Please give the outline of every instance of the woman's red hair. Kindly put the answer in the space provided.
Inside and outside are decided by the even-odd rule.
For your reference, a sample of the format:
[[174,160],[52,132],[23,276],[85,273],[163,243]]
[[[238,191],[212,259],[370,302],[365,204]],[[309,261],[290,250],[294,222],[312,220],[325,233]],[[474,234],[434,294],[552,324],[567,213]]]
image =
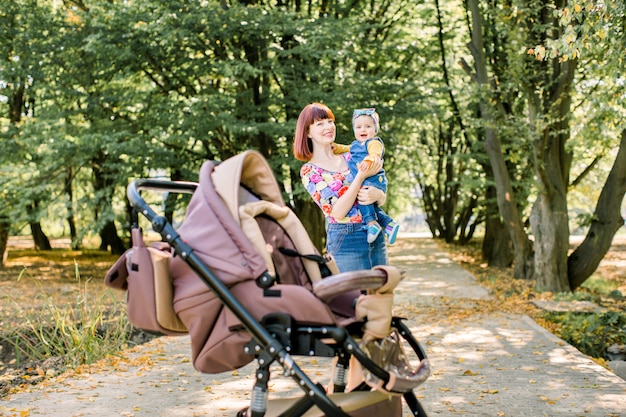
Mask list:
[[312,156],[313,148],[312,141],[308,138],[309,128],[315,121],[329,119],[335,121],[335,117],[332,111],[326,105],[319,103],[311,103],[304,107],[298,118],[295,134],[293,147],[293,151],[295,158],[301,161],[309,161]]

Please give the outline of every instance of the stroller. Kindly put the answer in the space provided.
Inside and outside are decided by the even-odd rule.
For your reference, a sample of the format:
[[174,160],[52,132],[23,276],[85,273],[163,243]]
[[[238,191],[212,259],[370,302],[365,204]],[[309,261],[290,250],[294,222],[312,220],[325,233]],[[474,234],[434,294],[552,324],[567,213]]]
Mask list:
[[[133,208],[132,247],[110,269],[105,278],[105,285],[127,291],[127,308],[129,319],[134,326],[168,335],[190,334],[193,367],[202,373],[218,373],[238,369],[256,359],[258,367],[249,406],[238,412],[237,417],[288,416],[370,416],[402,416],[402,397],[415,416],[427,416],[412,389],[428,379],[430,372],[427,355],[401,318],[392,316],[393,290],[403,277],[403,272],[393,266],[380,266],[370,270],[339,273],[332,257],[320,255],[297,217],[285,204],[277,182],[266,160],[257,151],[247,151],[219,163],[207,161],[201,167],[198,183],[140,179],[128,185],[127,194]],[[146,189],[165,194],[191,194],[183,223],[177,227],[153,209],[139,193]],[[332,358],[331,381],[326,388],[308,377],[296,360],[299,355]],[[304,392],[298,398],[269,398],[270,366],[279,366]],[[146,246],[138,220],[138,213],[146,217],[163,240]]]

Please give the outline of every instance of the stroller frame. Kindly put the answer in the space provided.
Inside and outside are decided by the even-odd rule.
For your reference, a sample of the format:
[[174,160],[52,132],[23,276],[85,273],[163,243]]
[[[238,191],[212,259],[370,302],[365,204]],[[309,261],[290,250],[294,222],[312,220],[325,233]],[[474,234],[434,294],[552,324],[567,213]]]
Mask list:
[[[343,374],[352,355],[361,365],[386,384],[390,378],[390,374],[370,359],[345,327],[337,326],[302,326],[294,322],[288,314],[280,313],[267,314],[260,322],[255,318],[182,238],[171,223],[162,215],[158,214],[142,197],[140,192],[146,190],[182,194],[193,194],[199,184],[192,182],[139,179],[131,182],[127,188],[127,196],[133,208],[133,222],[138,226],[138,212],[150,222],[152,227],[171,247],[175,256],[179,257],[193,269],[197,275],[221,301],[239,320],[252,339],[244,349],[257,360],[256,381],[252,390],[250,406],[246,413],[254,417],[263,417],[267,410],[268,385],[271,365],[277,363],[282,367],[285,376],[291,377],[304,392],[304,396],[279,411],[281,416],[300,417],[316,405],[328,417],[346,417],[350,415],[335,403],[334,398],[356,392],[365,392],[369,395],[388,395],[380,392],[369,392],[371,388],[364,383],[346,394]],[[310,356],[337,357],[338,361],[335,369],[334,394],[327,394],[323,386],[312,381],[295,361],[294,356]],[[392,317],[392,325],[413,350],[420,361],[426,359],[426,353],[400,317]],[[426,417],[426,413],[412,390],[401,394],[414,416]],[[273,283],[260,278],[257,283],[270,288]],[[385,277],[381,277],[380,285],[384,284]],[[375,277],[379,271],[372,271]]]

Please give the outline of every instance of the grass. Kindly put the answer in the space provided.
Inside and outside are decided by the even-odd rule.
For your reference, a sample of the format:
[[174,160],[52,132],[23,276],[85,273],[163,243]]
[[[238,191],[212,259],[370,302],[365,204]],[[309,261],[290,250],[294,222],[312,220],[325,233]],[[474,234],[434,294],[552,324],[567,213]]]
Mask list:
[[[67,366],[74,368],[80,365],[92,363],[127,346],[132,327],[128,321],[124,312],[125,306],[109,291],[95,297],[90,294],[88,281],[82,282],[78,268],[76,267],[76,286],[80,289],[74,301],[58,303],[51,294],[47,293],[41,282],[33,279],[33,285],[38,288],[38,298],[44,302],[38,308],[26,307],[14,303],[16,315],[22,318],[22,324],[13,328],[3,336],[14,346],[16,365],[24,361],[43,361],[52,357],[63,357]],[[24,277],[20,276],[17,283]]]
[[105,287],[102,282],[105,273],[118,257],[96,250],[74,251],[66,249],[56,249],[49,251],[37,251],[20,247],[11,246],[5,268],[0,269],[0,350],[0,397],[15,387],[25,383],[36,383],[47,377],[56,375],[68,368],[74,369],[83,364],[89,364],[109,355],[114,355],[133,344],[138,332],[129,323],[126,315],[125,294]]
[[607,279],[600,276],[594,275],[582,284],[582,288],[586,289],[588,292],[602,296],[615,298],[618,299],[623,298],[626,294],[622,294],[622,291],[619,290],[620,284],[620,280],[611,279]]

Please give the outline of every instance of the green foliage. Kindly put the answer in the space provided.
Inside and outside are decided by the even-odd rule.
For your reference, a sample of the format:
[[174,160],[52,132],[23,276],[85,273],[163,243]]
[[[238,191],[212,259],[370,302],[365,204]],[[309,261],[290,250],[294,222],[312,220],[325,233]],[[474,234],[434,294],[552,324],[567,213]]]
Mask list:
[[[593,274],[591,277],[582,284],[582,288],[589,291],[594,294],[598,294],[604,297],[610,297],[619,299],[619,296],[615,297],[615,292],[619,286],[619,281],[615,280],[608,280],[599,278]],[[621,295],[626,297],[626,294]],[[580,291],[575,292],[579,293]]]
[[[295,4],[273,5],[242,2],[192,1],[182,4],[156,0],[136,0],[131,7],[120,1],[91,1],[85,8],[58,5],[51,14],[45,6],[23,0],[15,4],[23,10],[37,10],[44,19],[19,54],[21,63],[28,57],[39,61],[39,72],[27,74],[33,79],[29,95],[36,98],[36,113],[24,118],[23,123],[5,131],[5,146],[18,137],[25,138],[19,153],[29,162],[27,180],[7,177],[7,185],[14,193],[10,207],[16,221],[28,222],[23,207],[38,199],[43,207],[52,206],[52,212],[28,213],[38,219],[61,218],[74,212],[83,229],[96,231],[116,217],[111,210],[130,178],[156,175],[193,180],[204,159],[224,159],[249,148],[259,149],[270,161],[281,181],[297,176],[299,165],[291,157],[291,139],[298,111],[310,101],[324,101],[337,112],[340,142],[350,141],[350,115],[352,108],[375,105],[384,116],[388,130],[385,140],[389,149],[388,170],[401,176],[402,158],[394,146],[403,140],[402,120],[413,111],[415,100],[414,61],[424,61],[407,25],[411,6],[399,1],[380,4],[356,2],[351,9],[342,4],[316,4],[305,10]],[[66,169],[71,169],[74,198],[63,192]],[[388,203],[410,186],[398,181]],[[309,198],[295,189],[295,198]],[[0,79],[6,79],[6,72],[0,67]]]
[[559,293],[555,295],[554,300],[567,302],[578,301],[590,302],[606,306],[603,312],[552,312],[543,314],[545,319],[555,324],[555,328],[557,335],[584,353],[592,357],[608,359],[606,349],[613,344],[626,344],[626,314],[620,306],[624,299],[623,295],[615,288],[619,285],[618,281],[605,279],[593,276],[576,291],[572,293]]
[[546,319],[559,325],[558,330],[558,336],[567,342],[576,347],[582,352],[594,358],[603,358],[607,359],[607,348],[613,344],[626,344],[626,313],[615,311],[610,311],[605,313],[552,313],[546,314]]
[[[496,128],[519,210],[526,221],[539,188],[536,177],[538,170],[556,165],[537,152],[541,129],[553,121],[551,112],[534,100],[554,93],[554,87],[538,80],[574,59],[579,60],[571,93],[573,112],[559,135],[571,130],[560,176],[570,180],[570,230],[577,229],[576,216],[589,219],[595,206],[589,197],[599,194],[624,119],[624,83],[622,78],[624,35],[623,26],[624,2],[569,1],[558,9],[553,2],[480,3],[493,96],[472,81],[472,55],[467,46],[472,28],[464,2],[353,1],[349,2],[299,1],[265,2],[201,0],[174,2],[163,0],[92,0],[84,2],[13,0],[0,5],[0,178],[1,216],[12,220],[12,233],[27,232],[28,224],[41,221],[45,229],[67,234],[67,219],[72,218],[78,226],[76,240],[97,233],[112,223],[122,229],[128,222],[124,190],[130,179],[148,176],[195,180],[200,164],[207,159],[222,160],[246,149],[259,149],[268,159],[285,191],[285,197],[298,208],[311,200],[299,184],[299,164],[291,155],[291,141],[298,113],[305,104],[320,100],[336,112],[339,143],[351,141],[350,114],[354,107],[374,106],[380,112],[390,185],[386,208],[394,216],[413,211],[430,196],[431,228],[450,239],[468,239],[487,215],[498,215],[494,199],[485,197],[495,181],[483,147],[485,127]],[[488,97],[498,116],[488,126],[478,113],[478,103]]]

